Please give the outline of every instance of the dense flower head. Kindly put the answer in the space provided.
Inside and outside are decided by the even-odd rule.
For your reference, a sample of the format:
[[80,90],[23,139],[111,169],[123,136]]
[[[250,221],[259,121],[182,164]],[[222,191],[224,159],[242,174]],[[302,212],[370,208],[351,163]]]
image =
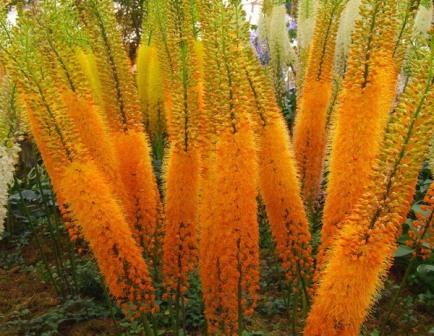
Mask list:
[[[133,240],[131,231],[122,212],[122,209],[116,201],[107,182],[100,173],[93,162],[73,163],[66,169],[61,182],[62,193],[68,201],[73,215],[78,221],[84,236],[91,248],[110,291],[125,312],[132,311],[136,313],[144,311],[149,312],[154,310],[154,296],[152,283],[148,273],[146,262],[142,257],[139,245]],[[99,193],[93,193],[95,189]]]
[[198,196],[199,155],[197,150],[193,149],[187,152],[172,147],[167,157],[167,165],[165,175],[166,184],[165,187],[165,234],[163,246],[163,273],[167,292],[173,294],[178,291],[177,295],[184,294],[187,288],[190,275],[198,263],[198,257],[196,227],[196,216]]
[[258,247],[259,235],[256,214],[256,181],[257,167],[255,163],[256,155],[254,148],[252,131],[248,123],[240,126],[235,134],[229,130],[222,135],[218,142],[215,163],[215,188],[212,224],[209,230],[207,259],[201,266],[206,268],[202,270],[204,289],[205,310],[210,333],[220,330],[226,335],[236,335],[241,311],[243,315],[251,315],[256,302],[256,294],[259,284],[259,252]]
[[142,132],[129,131],[129,132],[110,133],[115,149],[115,153],[118,161],[121,189],[125,191],[121,195],[125,212],[125,216],[136,241],[143,249],[145,256],[151,260],[159,253],[155,249],[159,244],[162,229],[161,224],[161,219],[162,211],[159,192],[156,180],[153,171],[151,159],[149,142],[147,136]]
[[80,139],[88,153],[95,161],[98,168],[107,180],[111,181],[112,190],[119,199],[121,205],[124,197],[124,189],[122,185],[119,173],[119,164],[117,156],[106,125],[98,107],[92,104],[92,102],[79,97],[69,90],[65,90],[62,96],[66,109],[66,112],[75,125]]

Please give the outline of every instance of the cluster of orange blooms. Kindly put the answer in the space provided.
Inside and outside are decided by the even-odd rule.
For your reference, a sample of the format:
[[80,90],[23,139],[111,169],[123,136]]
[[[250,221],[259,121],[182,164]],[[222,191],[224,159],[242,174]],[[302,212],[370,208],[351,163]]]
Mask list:
[[[434,76],[433,44],[421,49],[397,106],[393,106],[398,78],[412,28],[413,7],[405,22],[399,22],[395,0],[362,0],[359,17],[355,25],[345,73],[332,119],[328,114],[333,91],[334,57],[339,19],[347,1],[324,1],[320,6],[301,91],[293,140],[291,138],[276,99],[270,75],[259,63],[249,43],[247,24],[239,1],[201,0],[149,1],[142,42],[137,56],[137,87],[109,0],[90,0],[60,4],[51,0],[31,10],[6,35],[0,58],[15,80],[27,109],[28,120],[65,217],[71,217],[74,237],[81,236],[88,242],[111,293],[125,311],[153,313],[156,309],[153,279],[161,269],[167,299],[177,303],[185,297],[191,274],[197,271],[200,275],[208,330],[212,334],[236,335],[243,326],[243,317],[253,314],[259,289],[259,231],[257,217],[257,196],[262,197],[286,282],[313,302],[304,331],[305,336],[357,335],[389,270],[398,235],[413,198],[418,172],[427,152],[434,125],[432,80]],[[314,212],[325,170],[328,174],[321,241],[315,263],[307,211]],[[163,170],[162,198],[152,164],[152,149],[167,131],[168,143]],[[426,227],[432,228],[432,185],[425,199],[428,216],[417,220],[410,238],[420,244]],[[24,43],[30,35],[36,44]],[[329,141],[330,157],[325,161]]]

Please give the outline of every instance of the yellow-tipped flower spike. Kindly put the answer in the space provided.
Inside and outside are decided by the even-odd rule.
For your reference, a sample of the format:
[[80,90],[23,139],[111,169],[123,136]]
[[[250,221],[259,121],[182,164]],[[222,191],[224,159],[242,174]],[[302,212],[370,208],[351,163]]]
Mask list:
[[79,8],[87,30],[92,41],[90,45],[94,53],[101,85],[104,89],[102,93],[104,104],[105,112],[109,127],[112,132],[133,130],[141,132],[143,128],[142,121],[137,92],[131,68],[131,64],[128,58],[127,53],[123,46],[121,36],[116,27],[117,23],[114,14],[114,10],[111,1],[105,0],[91,0],[80,3]]
[[352,38],[352,43],[348,59],[347,69],[338,98],[335,122],[331,143],[331,151],[326,201],[324,211],[321,243],[318,258],[318,263],[321,268],[325,253],[338,233],[344,219],[350,212],[365,189],[370,180],[371,168],[379,152],[384,130],[394,97],[397,78],[397,71],[392,53],[395,39],[396,29],[394,1],[380,1],[364,0],[361,6],[360,17],[356,22]]
[[97,66],[95,56],[91,50],[84,50],[80,48],[76,50],[76,56],[79,63],[82,71],[84,75],[89,83],[92,93],[92,97],[95,103],[99,106],[104,110],[104,103],[103,99],[102,86],[99,78]]
[[328,255],[316,295],[309,315],[304,333],[305,336],[359,336],[361,326],[377,297],[392,261],[397,239],[401,231],[401,227],[410,208],[418,175],[427,151],[434,127],[434,113],[433,115],[434,90],[432,83],[434,76],[434,62],[433,43],[430,48],[421,47],[422,55],[417,62],[417,73],[410,80],[388,125],[381,152],[375,164],[375,168],[368,182],[366,191],[359,200],[358,204],[344,222],[339,236],[332,245],[332,250]]
[[139,47],[137,54],[137,82],[138,90],[143,116],[145,128],[151,138],[154,138],[164,132],[165,127],[164,104],[163,99],[164,99],[162,78],[162,74],[160,68],[157,49],[153,44],[147,45],[143,42]]
[[65,205],[66,200],[59,188],[63,169],[69,165],[75,158],[87,155],[73,122],[66,112],[66,108],[60,94],[55,86],[49,69],[39,66],[44,62],[33,44],[28,41],[35,41],[28,36],[34,36],[34,30],[27,20],[22,20],[18,29],[13,30],[5,25],[2,26],[1,34],[3,34],[2,55],[4,63],[11,77],[16,82],[18,91],[25,107],[29,128],[35,140],[49,174],[60,207],[65,219],[65,224],[68,228],[72,241],[76,238],[79,230],[75,223],[70,220]]
[[205,287],[204,294],[210,333],[220,330],[226,335],[236,335],[240,327],[239,322],[245,316],[251,315],[256,304],[256,293],[259,288],[259,252],[258,247],[259,235],[256,220],[256,186],[257,176],[256,155],[252,129],[249,123],[238,123],[236,134],[229,129],[221,135],[218,142],[215,162],[216,184],[215,201],[212,226],[210,234],[209,257],[213,260],[208,271],[204,280]]
[[318,10],[314,35],[311,47],[303,86],[300,96],[300,102],[295,122],[294,135],[294,147],[300,176],[302,184],[302,192],[306,203],[310,208],[319,196],[326,142],[326,127],[328,106],[332,92],[332,71],[334,59],[336,36],[339,25],[339,20],[346,3],[346,0],[330,0],[323,2]]

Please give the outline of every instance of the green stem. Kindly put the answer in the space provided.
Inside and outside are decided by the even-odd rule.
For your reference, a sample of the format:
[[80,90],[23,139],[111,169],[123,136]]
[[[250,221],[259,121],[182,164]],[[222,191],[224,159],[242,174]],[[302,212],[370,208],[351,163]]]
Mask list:
[[180,285],[178,284],[175,301],[175,317],[174,330],[174,334],[175,336],[179,336],[179,327],[180,323],[179,319],[180,303]]
[[293,296],[293,302],[291,318],[292,326],[292,335],[295,336],[297,335],[297,314],[298,296],[296,291],[295,289]]
[[113,322],[116,328],[118,329],[119,327],[115,314],[115,309],[112,301],[108,292],[106,284],[102,280],[103,293],[104,299],[110,311],[110,314]]
[[401,292],[410,274],[410,272],[414,263],[417,257],[413,256],[410,261],[407,267],[403,277],[397,290],[388,308],[385,316],[380,324],[380,331],[379,335],[382,336],[384,335],[386,325],[389,320],[391,315],[393,312],[399,298]]
[[151,328],[148,320],[145,313],[142,313],[141,315],[142,323],[144,328],[145,334],[147,336],[154,336],[154,334]]
[[52,241],[54,249],[53,250],[55,258],[56,269],[59,277],[63,280],[65,288],[70,289],[71,287],[67,279],[66,274],[67,274],[62,257],[61,248],[59,243],[60,239],[59,231],[57,229],[53,224],[51,220],[51,216],[55,214],[51,210],[45,197],[38,166],[35,169],[37,181],[38,188],[40,193],[46,216],[47,220],[49,234]]
[[[31,228],[35,235],[35,239],[42,262],[43,263],[50,281],[52,284],[57,294],[58,295],[65,299],[65,294],[63,288],[58,286],[56,282],[50,269],[49,263],[43,250],[41,242],[37,231],[36,226],[33,221],[24,200],[21,189],[20,188],[18,192],[20,197],[20,207],[25,216],[28,221]],[[16,186],[19,186],[17,179],[14,177]]]
[[186,320],[186,311],[184,297],[185,296],[181,296],[181,309],[182,319],[183,335],[187,335]]

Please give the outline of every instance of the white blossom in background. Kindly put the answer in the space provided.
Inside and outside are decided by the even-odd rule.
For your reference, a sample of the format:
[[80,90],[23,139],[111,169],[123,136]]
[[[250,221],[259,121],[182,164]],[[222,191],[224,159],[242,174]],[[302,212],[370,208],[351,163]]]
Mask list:
[[313,0],[299,0],[298,5],[297,35],[297,42],[300,50],[307,50],[309,46],[313,36],[314,27],[315,23],[315,15],[318,5],[319,1]]
[[25,122],[21,113],[22,111],[17,99],[17,91],[15,85],[7,75],[0,79],[0,240],[4,230],[4,225],[7,213],[8,193],[9,187],[13,182],[15,167],[18,161],[20,149],[18,142],[21,136],[26,129]]
[[8,146],[0,143],[0,240],[3,234],[5,221],[7,213],[8,193],[10,185],[13,183],[14,177],[15,166],[18,160],[18,156],[20,149],[19,145],[15,144]]
[[270,15],[261,15],[258,26],[260,39],[263,44],[268,44],[268,48],[270,52],[271,61],[282,65],[288,65],[294,63],[296,60],[296,54],[290,40],[288,32],[288,26],[294,22],[287,14],[285,5],[274,5],[271,10]]
[[[285,4],[272,5],[260,18],[258,24],[259,44],[267,50],[268,58],[268,64],[272,71],[276,92],[281,94],[283,99],[284,92],[295,86],[295,80],[293,74],[298,62],[298,58],[294,46],[291,42],[289,34],[289,29],[295,30],[296,26],[295,20],[288,15]],[[261,59],[265,55],[259,55]]]
[[351,42],[351,37],[355,22],[359,15],[359,8],[362,0],[349,0],[345,8],[342,13],[338,30],[336,40],[335,61],[337,69],[343,68],[349,49]]
[[260,18],[262,10],[262,0],[242,0],[242,2],[243,8],[246,14],[246,18],[248,22],[252,25],[258,25]]
[[315,23],[315,19],[317,8],[319,4],[319,0],[299,0],[298,5],[297,32],[298,57],[297,76],[297,85],[300,90],[301,88],[304,77],[305,68],[307,63],[308,53],[309,48],[313,35]]
[[429,1],[423,1],[420,5],[417,13],[415,19],[414,30],[414,34],[422,33],[426,33],[430,30],[433,23],[433,4],[431,0],[427,0]]

